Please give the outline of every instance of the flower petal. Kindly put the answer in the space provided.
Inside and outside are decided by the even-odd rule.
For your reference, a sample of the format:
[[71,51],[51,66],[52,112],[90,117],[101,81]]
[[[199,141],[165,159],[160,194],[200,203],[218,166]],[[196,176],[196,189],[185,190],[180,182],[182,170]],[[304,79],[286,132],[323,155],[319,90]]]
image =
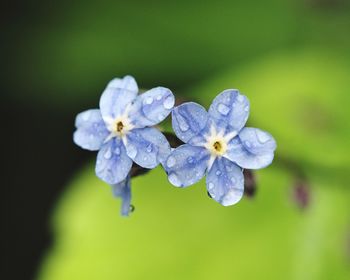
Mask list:
[[230,126],[233,131],[239,132],[244,126],[248,118],[250,105],[248,100],[246,96],[240,94],[238,90],[232,89],[228,89],[219,94],[213,101],[209,109],[209,113],[214,119],[218,120],[222,120],[226,122]]
[[128,156],[136,163],[141,166],[145,168],[153,168],[157,166],[160,162],[164,163],[171,151],[170,145],[165,137],[159,130],[155,128],[148,127],[146,128],[134,129],[127,134],[126,148]]
[[120,197],[122,201],[121,211],[121,215],[124,216],[128,216],[130,211],[131,199],[131,182],[129,174],[126,179],[117,184],[113,184],[112,186],[112,190],[115,197]]
[[185,187],[193,184],[199,181],[204,175],[207,168],[208,163],[210,155],[206,149],[201,147],[192,146],[188,144],[184,144],[173,150],[169,157],[164,165],[164,167],[168,175],[168,179],[174,186],[181,187]]
[[155,125],[164,120],[169,114],[173,108],[175,103],[175,99],[173,93],[169,89],[162,87],[156,87],[138,96],[130,111],[129,117],[135,126],[139,128]]
[[242,198],[244,191],[244,181],[243,170],[238,166],[234,163],[222,157],[216,159],[207,175],[206,181],[207,189],[211,197],[218,202],[224,206],[228,206],[232,205],[236,203]]
[[78,114],[75,121],[75,125],[77,129],[74,133],[73,138],[74,142],[79,146],[87,150],[95,151],[99,150],[109,133],[106,127],[101,115],[100,110],[96,109],[91,109]]
[[245,127],[240,131],[239,136],[240,139],[247,150],[252,153],[257,154],[262,154],[274,152],[276,148],[276,142],[272,135],[262,130],[255,128]]
[[100,100],[100,108],[103,119],[114,119],[119,116],[123,114],[128,105],[133,102],[137,95],[137,85],[134,79],[129,76],[127,76],[122,79],[115,79],[110,82],[102,94]]
[[263,168],[269,165],[272,161],[274,157],[274,151],[276,148],[276,143],[274,139],[270,134],[259,129],[253,128],[243,128],[237,137],[231,140],[228,146],[228,150],[225,156],[229,159],[235,162],[243,168],[250,169],[258,169]]
[[114,88],[122,88],[134,93],[137,94],[139,90],[138,87],[138,86],[135,80],[132,76],[125,76],[125,77],[121,79],[119,78],[115,78],[108,83],[107,87]]
[[205,108],[198,104],[193,102],[189,102],[181,105],[175,108],[172,113],[172,125],[175,133],[177,137],[186,143],[192,138],[198,135],[206,126],[208,119],[208,114],[205,109]]
[[125,147],[121,140],[117,138],[114,138],[109,141],[103,145],[98,153],[95,171],[97,176],[104,181],[110,184],[116,184],[124,180],[127,176],[131,168],[132,164],[132,160],[128,156],[126,152]]

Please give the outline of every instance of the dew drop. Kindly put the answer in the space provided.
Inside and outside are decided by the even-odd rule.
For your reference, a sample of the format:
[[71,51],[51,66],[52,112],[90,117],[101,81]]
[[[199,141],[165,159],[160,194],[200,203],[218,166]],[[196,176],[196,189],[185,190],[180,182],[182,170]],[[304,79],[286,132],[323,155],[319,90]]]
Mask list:
[[230,109],[229,107],[222,103],[219,103],[217,108],[219,112],[223,115],[227,115],[229,113]]
[[180,186],[182,185],[181,182],[177,176],[173,173],[171,173],[168,177],[168,179],[172,184],[176,186]]
[[246,106],[244,109],[245,112],[248,112],[249,110],[249,106]]
[[[211,190],[214,188],[214,183],[210,182],[208,185],[208,189]],[[213,197],[212,193],[211,196]]]
[[251,144],[249,141],[244,141],[244,144],[247,148],[251,148],[252,145]]
[[162,95],[160,94],[156,97],[156,101],[157,99],[158,101],[162,99]]
[[231,177],[231,179],[230,179],[233,184],[237,183],[236,182],[236,178],[235,177]]
[[146,150],[148,153],[152,152],[152,144],[149,144],[146,149]]
[[167,163],[166,163],[169,168],[173,167],[176,163],[176,161],[175,157],[171,156],[169,156],[168,160],[167,158]]
[[171,95],[169,95],[164,101],[163,105],[165,109],[171,109],[174,105],[174,101],[175,103],[174,97]]
[[259,141],[259,142],[263,144],[267,142],[267,140],[268,142],[270,138],[268,134],[262,131],[258,130],[256,130],[256,134]]
[[118,147],[116,147],[114,151],[114,152],[116,155],[120,155],[120,148]]
[[192,156],[191,156],[187,158],[187,162],[191,164],[192,162],[193,164],[194,160]]
[[106,159],[110,159],[112,157],[112,153],[110,149],[106,149],[108,150],[104,153],[104,158]]
[[153,103],[153,98],[152,97],[148,97],[145,99],[145,103],[149,105]]
[[178,122],[179,127],[182,132],[186,132],[189,128],[189,126],[186,121],[181,115],[177,115],[177,118],[176,118]]
[[128,156],[133,159],[135,158],[137,154],[137,150],[136,147],[130,144],[129,144],[127,148]]
[[244,101],[244,96],[242,95],[238,95],[237,98],[238,102],[243,103]]
[[158,118],[159,121],[161,121],[166,117],[162,114],[159,114],[157,118]]

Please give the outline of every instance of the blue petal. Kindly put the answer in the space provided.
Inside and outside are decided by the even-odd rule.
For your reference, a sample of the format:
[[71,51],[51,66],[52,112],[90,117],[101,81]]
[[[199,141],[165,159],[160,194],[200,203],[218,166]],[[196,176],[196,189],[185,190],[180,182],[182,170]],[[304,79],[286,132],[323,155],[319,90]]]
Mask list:
[[162,87],[156,87],[138,96],[130,112],[129,117],[135,126],[139,128],[155,125],[164,120],[169,114],[173,108],[175,101],[174,95],[169,89]]
[[115,119],[117,117],[123,114],[128,105],[131,106],[131,104],[137,96],[137,86],[135,81],[131,76],[127,76],[122,79],[115,79],[110,82],[102,94],[100,100],[100,107],[101,113],[104,119],[109,118]]
[[78,114],[75,121],[75,125],[77,129],[74,133],[73,138],[74,142],[79,146],[85,149],[93,151],[99,150],[109,133],[105,126],[104,122],[101,115],[100,110],[96,109],[91,109]]
[[165,137],[158,129],[154,128],[147,127],[147,128],[134,129],[129,132],[126,137],[127,137],[126,148],[128,156],[136,163],[141,166],[145,168],[153,168],[157,166],[160,162],[164,163],[171,151],[170,145]]
[[128,156],[125,149],[124,145],[121,140],[117,138],[113,138],[102,146],[99,152],[98,151],[96,166],[95,170],[98,177],[107,183],[112,184],[116,184],[124,180],[127,176],[131,168],[132,164],[132,160]]
[[206,182],[208,191],[211,197],[218,202],[224,206],[228,206],[232,205],[236,203],[242,198],[244,191],[244,183],[243,170],[234,163],[222,157],[216,159],[207,175]]
[[200,105],[196,103],[192,102],[188,102],[181,105],[175,108],[172,113],[172,123],[173,129],[177,137],[186,143],[191,139],[196,136],[206,127],[208,119],[208,114],[204,108]]
[[139,92],[137,84],[135,80],[132,76],[125,76],[125,77],[121,79],[119,78],[115,78],[108,83],[107,87],[110,88],[120,88],[125,89],[136,94]]
[[122,201],[121,211],[121,215],[124,216],[128,216],[130,211],[131,199],[131,182],[129,174],[126,179],[121,182],[117,184],[112,185],[112,190],[115,197],[120,197]]
[[230,126],[232,131],[237,131],[237,133],[243,128],[248,118],[250,105],[248,100],[245,96],[240,94],[238,90],[228,89],[219,94],[213,101],[209,109],[209,114],[215,119],[224,121]]
[[228,150],[225,156],[229,159],[235,162],[243,168],[250,169],[258,169],[263,168],[269,165],[272,161],[274,157],[274,151],[276,148],[276,143],[274,139],[270,134],[259,129],[253,128],[243,128],[237,137],[231,140],[228,146]]
[[206,149],[201,147],[192,146],[188,144],[184,144],[173,150],[165,163],[164,167],[168,175],[168,179],[174,186],[181,187],[185,187],[193,184],[199,181],[204,175],[207,168],[208,163],[210,155]]

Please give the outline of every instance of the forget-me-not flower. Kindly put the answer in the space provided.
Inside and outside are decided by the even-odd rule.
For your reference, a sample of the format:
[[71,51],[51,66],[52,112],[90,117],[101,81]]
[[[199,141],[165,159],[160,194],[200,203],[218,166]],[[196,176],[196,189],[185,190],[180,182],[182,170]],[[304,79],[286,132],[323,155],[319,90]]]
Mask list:
[[248,118],[250,107],[248,99],[237,90],[230,89],[224,91],[215,98],[210,107],[208,112],[199,104],[191,102],[185,103],[175,108],[172,113],[172,123],[174,131],[178,138],[186,143],[173,150],[164,165],[170,182],[177,187],[185,187],[196,183],[207,173],[206,184],[208,192],[213,199],[225,206],[233,205],[239,201],[243,195],[244,187],[243,169],[260,169],[270,164],[273,160],[276,143],[272,136],[268,133],[256,128],[244,127]]
[[164,135],[157,129],[152,127],[165,119],[169,114],[173,108],[175,101],[174,96],[169,89],[162,87],[157,87],[149,90],[142,94],[138,95],[138,87],[136,82],[132,76],[126,76],[122,79],[116,78],[109,82],[100,99],[99,109],[93,109],[85,111],[77,115],[75,124],[77,129],[74,133],[74,142],[82,148],[93,151],[98,151],[96,166],[95,170],[98,177],[113,186],[121,183],[121,185],[129,185],[127,177],[132,166],[133,162],[144,168],[152,169],[157,166],[160,162],[164,162],[170,152],[170,146]]

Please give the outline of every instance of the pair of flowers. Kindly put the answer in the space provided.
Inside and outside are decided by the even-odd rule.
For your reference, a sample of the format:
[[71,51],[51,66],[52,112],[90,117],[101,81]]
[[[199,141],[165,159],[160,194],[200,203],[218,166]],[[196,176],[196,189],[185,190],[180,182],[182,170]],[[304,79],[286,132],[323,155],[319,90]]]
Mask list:
[[[259,169],[267,166],[272,162],[276,143],[271,135],[259,129],[244,127],[249,115],[249,100],[237,90],[226,90],[219,94],[213,101],[208,112],[199,104],[192,102],[185,103],[174,108],[175,100],[174,96],[169,89],[162,87],[157,87],[138,95],[139,90],[135,79],[129,75],[121,79],[116,78],[109,82],[100,99],[100,109],[87,110],[77,115],[75,125],[77,129],[74,133],[74,142],[82,148],[93,151],[98,151],[96,166],[96,175],[101,179],[112,186],[115,195],[122,198],[122,215],[129,215],[131,197],[130,180],[130,171],[133,163],[147,169],[152,169],[161,163],[168,176],[169,182],[177,187],[185,187],[196,183],[206,174],[207,191],[213,199],[225,206],[233,205],[239,201],[243,195],[244,187],[243,169]],[[154,126],[163,121],[172,112],[172,126],[176,135],[184,144],[174,149],[171,148],[165,136]]]

